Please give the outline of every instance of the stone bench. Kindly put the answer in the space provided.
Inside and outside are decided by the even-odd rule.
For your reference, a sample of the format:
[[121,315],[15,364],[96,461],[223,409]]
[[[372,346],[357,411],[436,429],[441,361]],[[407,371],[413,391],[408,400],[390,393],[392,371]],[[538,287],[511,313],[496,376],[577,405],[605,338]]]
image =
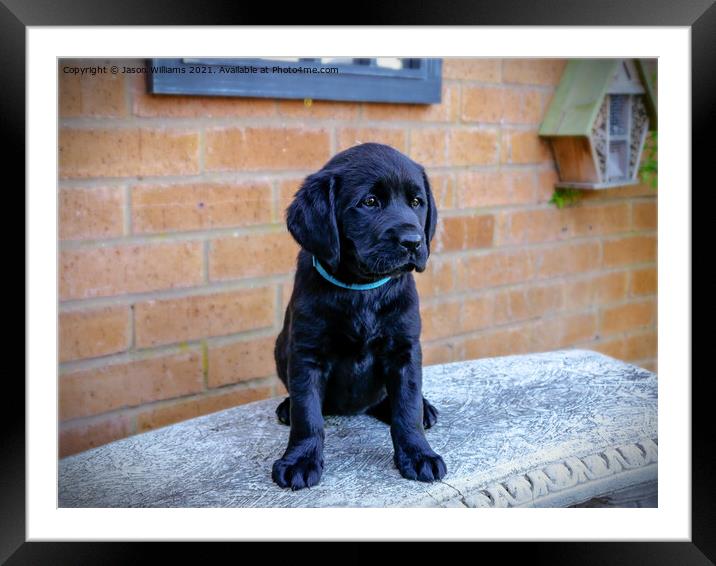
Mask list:
[[392,461],[392,448],[388,426],[368,416],[326,417],[325,470],[321,483],[313,488],[294,492],[277,487],[270,478],[271,465],[284,451],[290,429],[277,421],[274,411],[279,399],[255,402],[117,441],[59,461],[59,507],[311,507],[466,506],[470,507],[521,506],[656,506],[657,480],[657,378],[654,373],[589,350],[568,350],[544,353],[475,360],[428,367],[424,371],[424,395],[441,410],[437,424],[425,433],[434,449],[443,456],[449,471],[443,482],[427,484],[402,479]]

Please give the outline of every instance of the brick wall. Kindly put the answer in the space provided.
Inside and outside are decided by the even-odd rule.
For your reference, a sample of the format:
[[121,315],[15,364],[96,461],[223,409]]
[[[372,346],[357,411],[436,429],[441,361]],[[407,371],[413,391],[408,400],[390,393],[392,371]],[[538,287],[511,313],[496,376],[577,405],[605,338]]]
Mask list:
[[60,454],[64,455],[201,414],[284,393],[273,366],[272,349],[292,287],[292,274],[297,248],[285,229],[283,212],[303,177],[319,168],[332,154],[357,142],[376,141],[392,145],[427,166],[441,215],[428,271],[417,276],[424,324],[423,341],[426,364],[569,347],[585,347],[656,370],[657,337],[656,252],[657,191],[643,185],[588,193],[578,206],[560,211],[548,203],[557,174],[548,146],[535,134],[566,62],[559,60],[493,60],[457,59],[444,61],[442,104],[429,106],[292,101],[261,99],[153,96],[146,94],[142,77],[113,75],[77,78],[60,72],[59,195],[60,280],[59,374]]

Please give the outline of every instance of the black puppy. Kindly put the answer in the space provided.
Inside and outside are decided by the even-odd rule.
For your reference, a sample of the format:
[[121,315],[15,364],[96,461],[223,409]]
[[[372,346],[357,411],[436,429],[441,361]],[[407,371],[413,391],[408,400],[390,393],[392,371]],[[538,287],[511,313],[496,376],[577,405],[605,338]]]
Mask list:
[[283,329],[276,341],[275,354],[278,374],[290,394],[276,409],[279,420],[291,426],[288,445],[283,457],[273,464],[272,477],[279,486],[297,489],[317,485],[323,472],[324,414],[349,414],[368,413],[391,425],[395,464],[403,477],[427,482],[441,479],[447,471],[443,459],[430,448],[423,431],[435,423],[438,411],[422,397],[422,361],[418,296],[411,270],[423,272],[438,219],[435,203],[424,168],[390,146],[366,142],[337,154],[319,171],[307,177],[287,211],[287,227],[300,246],[293,292],[285,316]]

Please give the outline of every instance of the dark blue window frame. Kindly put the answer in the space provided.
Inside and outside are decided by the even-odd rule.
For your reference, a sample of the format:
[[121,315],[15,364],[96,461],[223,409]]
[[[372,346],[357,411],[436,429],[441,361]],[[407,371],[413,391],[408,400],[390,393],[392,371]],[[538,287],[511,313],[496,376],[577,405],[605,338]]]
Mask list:
[[[151,94],[282,98],[287,99],[304,99],[425,104],[439,103],[441,99],[441,59],[409,59],[401,70],[377,67],[372,59],[356,60],[351,64],[322,63],[315,59],[303,59],[297,62],[278,61],[267,59],[186,59],[151,59],[149,63],[148,88]],[[247,72],[225,72],[240,67],[246,68],[279,67],[290,72],[251,73]],[[331,68],[339,69],[335,74],[315,72],[295,72],[296,69]]]

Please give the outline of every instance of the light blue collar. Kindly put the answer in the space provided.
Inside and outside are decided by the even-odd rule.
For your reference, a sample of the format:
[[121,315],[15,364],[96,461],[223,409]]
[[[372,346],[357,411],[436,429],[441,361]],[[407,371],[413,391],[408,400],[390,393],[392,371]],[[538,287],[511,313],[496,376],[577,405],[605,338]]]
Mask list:
[[351,290],[355,290],[362,291],[374,289],[379,287],[390,281],[390,277],[383,278],[371,283],[365,284],[346,284],[336,279],[329,274],[316,258],[314,255],[312,258],[313,265],[322,277],[331,283],[339,287]]

